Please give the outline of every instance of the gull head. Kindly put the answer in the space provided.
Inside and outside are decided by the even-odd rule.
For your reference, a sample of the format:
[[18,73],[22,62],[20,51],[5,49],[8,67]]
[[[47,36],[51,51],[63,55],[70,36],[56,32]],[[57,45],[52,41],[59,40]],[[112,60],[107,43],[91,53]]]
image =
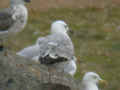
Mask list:
[[68,26],[65,22],[61,20],[56,20],[58,21],[53,22],[51,26],[51,33],[65,33],[65,34],[69,31],[69,27]]
[[106,81],[101,79],[99,75],[94,72],[89,72],[85,73],[85,74],[83,78],[83,82],[89,84],[93,84],[97,85],[98,83],[102,83],[106,84],[107,82]]
[[31,0],[10,0],[10,3],[15,5],[18,4],[23,4],[31,2]]

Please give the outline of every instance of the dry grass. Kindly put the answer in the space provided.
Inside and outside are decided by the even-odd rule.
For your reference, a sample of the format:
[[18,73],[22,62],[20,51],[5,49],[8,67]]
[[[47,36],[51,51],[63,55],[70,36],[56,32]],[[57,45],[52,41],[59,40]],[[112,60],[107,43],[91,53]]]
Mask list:
[[[36,9],[41,11],[45,11],[49,9],[50,8],[80,8],[93,7],[102,8],[106,7],[106,5],[112,6],[110,5],[113,4],[118,4],[119,5],[120,4],[120,0],[68,0],[70,1],[66,0],[30,0],[32,1],[30,5],[29,6],[28,4],[29,8],[32,8],[36,10]],[[0,4],[0,8],[3,8],[8,6],[9,0],[1,0]]]

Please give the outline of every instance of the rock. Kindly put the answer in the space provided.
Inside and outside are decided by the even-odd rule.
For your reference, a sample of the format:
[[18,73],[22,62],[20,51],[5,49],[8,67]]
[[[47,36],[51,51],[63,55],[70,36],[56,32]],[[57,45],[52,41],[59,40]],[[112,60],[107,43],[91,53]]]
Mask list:
[[3,55],[0,51],[0,90],[78,90],[78,88],[76,84],[74,79],[71,76],[67,75],[64,73],[57,72],[55,69],[54,72],[50,72],[50,70],[45,66],[35,62],[31,60],[28,60],[18,56],[14,55],[10,53],[9,53],[8,57]]

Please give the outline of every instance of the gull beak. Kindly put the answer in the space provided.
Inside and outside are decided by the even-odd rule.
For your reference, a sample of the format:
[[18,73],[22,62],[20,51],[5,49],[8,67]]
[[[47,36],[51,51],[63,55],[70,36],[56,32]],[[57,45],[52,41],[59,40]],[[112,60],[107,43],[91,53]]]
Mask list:
[[109,83],[105,80],[99,80],[100,85],[101,84],[104,84],[106,87],[108,84]]

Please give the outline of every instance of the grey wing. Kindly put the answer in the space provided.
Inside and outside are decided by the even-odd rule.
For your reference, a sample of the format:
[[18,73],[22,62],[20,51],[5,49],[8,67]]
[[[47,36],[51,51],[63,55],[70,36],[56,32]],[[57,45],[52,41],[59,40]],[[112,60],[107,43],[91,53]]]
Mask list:
[[30,58],[31,59],[36,56],[38,56],[40,52],[39,51],[39,45],[37,43],[36,45],[30,46],[26,48],[25,48],[22,50],[18,52],[17,51],[17,55],[22,56],[26,58]]
[[62,35],[63,36],[59,35],[55,34],[57,35],[51,35],[47,37],[46,38],[44,41],[46,43],[41,44],[42,46],[42,50],[40,51],[44,53],[41,54],[43,55],[50,53],[48,54],[56,58],[58,57],[62,57],[66,58],[70,60],[74,55],[74,48],[72,43],[70,39]]
[[63,37],[63,41],[62,39],[58,44],[58,47],[56,49],[56,53],[61,56],[64,57],[68,58],[70,61],[72,57],[73,59],[74,53],[74,47],[71,40],[68,38]]
[[10,12],[13,10],[9,9],[5,9],[1,11],[0,12],[0,31],[4,31],[9,29],[14,23],[14,19],[12,17],[13,13]]
[[39,48],[40,52],[39,56],[44,56],[44,55],[48,50],[48,43],[49,39],[45,37],[40,37],[39,39],[38,37],[36,44],[39,44]]
[[[42,56],[42,57],[46,55],[51,53],[51,51],[55,46],[56,48],[56,43],[52,41],[54,41],[55,40],[51,40],[51,35],[47,35],[49,36],[37,38],[39,39],[37,41],[36,44],[39,44],[40,48],[40,56]],[[54,44],[55,44],[55,45],[54,46]]]

